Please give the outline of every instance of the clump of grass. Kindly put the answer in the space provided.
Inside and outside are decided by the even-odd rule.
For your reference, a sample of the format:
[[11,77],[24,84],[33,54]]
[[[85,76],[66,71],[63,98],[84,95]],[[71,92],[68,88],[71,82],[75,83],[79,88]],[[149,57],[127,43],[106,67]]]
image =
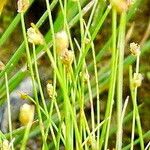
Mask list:
[[[74,150],[91,149],[95,150],[108,149],[111,143],[112,133],[116,133],[115,143],[114,147],[118,150],[125,149],[133,149],[135,144],[139,143],[142,150],[144,149],[144,138],[150,135],[149,130],[143,134],[142,127],[140,120],[139,109],[137,102],[137,86],[132,84],[134,80],[138,80],[136,75],[139,75],[139,54],[135,56],[129,56],[125,58],[124,53],[126,45],[125,39],[127,23],[136,10],[139,6],[141,0],[136,0],[131,6],[125,1],[121,0],[113,1],[109,4],[103,1],[94,0],[90,1],[84,0],[80,1],[54,0],[51,3],[47,0],[45,0],[46,8],[45,12],[36,24],[32,23],[29,29],[26,28],[24,17],[30,4],[34,1],[22,0],[18,1],[19,6],[18,10],[19,14],[14,18],[12,23],[3,34],[0,40],[0,46],[4,44],[15,28],[20,20],[23,34],[23,42],[0,73],[1,78],[5,77],[5,85],[0,85],[1,98],[5,99],[7,94],[9,125],[9,133],[4,134],[0,132],[0,142],[2,146],[6,139],[13,142],[9,148],[13,149],[21,143],[21,150],[26,149],[27,143],[31,138],[40,137],[41,150],[55,149],[59,150],[63,147],[67,150]],[[11,115],[11,110],[9,94],[27,75],[31,76],[33,87],[34,98],[22,93],[26,99],[34,104],[36,112],[34,122],[33,118],[24,126],[14,130],[12,128]],[[51,66],[47,67],[47,70],[51,70],[51,83],[47,83],[48,100],[46,100],[40,74],[38,60],[44,55],[46,55]],[[133,104],[133,111],[125,113],[128,106],[130,96],[123,95],[124,83],[123,83],[125,67],[132,64],[136,59],[136,73],[132,78],[132,69],[130,69],[130,84],[131,96]],[[106,43],[103,43],[102,48],[98,52],[96,48],[95,40],[99,32],[102,32],[103,26],[109,16],[111,20],[111,35]],[[25,66],[10,78],[9,74],[14,68],[25,51],[28,67]],[[123,131],[125,122],[132,122],[131,143],[124,143]],[[109,47],[111,50],[111,60],[107,60],[109,64],[101,69],[98,68],[98,64],[101,60]],[[108,96],[106,102],[105,112],[100,111],[102,107],[101,94],[108,86]],[[44,35],[39,31],[39,27],[45,22],[48,17],[49,23],[49,31]],[[76,25],[79,29],[80,35],[79,39],[72,37],[72,33],[71,29],[78,21],[80,25]],[[52,13],[57,4],[59,8],[59,13],[54,21]],[[137,123],[139,139],[134,140],[135,128],[135,120]],[[141,53],[148,50],[150,46],[149,40],[142,48]],[[112,120],[114,111],[116,111],[116,124],[114,125]],[[89,103],[90,113],[86,111]],[[88,19],[84,19],[84,15],[87,15]],[[132,50],[136,46],[132,44]],[[90,59],[87,57],[92,54]],[[125,102],[122,100],[126,97]],[[38,98],[38,91],[40,95]]]

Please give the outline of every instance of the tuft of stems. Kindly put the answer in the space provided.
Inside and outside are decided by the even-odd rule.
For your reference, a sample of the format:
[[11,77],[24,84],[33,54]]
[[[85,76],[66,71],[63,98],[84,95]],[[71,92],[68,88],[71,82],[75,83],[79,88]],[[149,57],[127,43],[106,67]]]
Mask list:
[[[144,150],[144,139],[150,135],[149,130],[143,135],[139,112],[141,108],[137,103],[138,87],[141,86],[141,74],[139,74],[139,65],[140,54],[148,50],[150,46],[150,41],[143,45],[142,52],[137,52],[134,48],[140,48],[136,43],[131,43],[131,51],[134,56],[129,56],[124,59],[125,41],[125,33],[127,22],[135,12],[141,0],[136,0],[127,12],[128,7],[127,2],[122,0],[110,1],[110,6],[103,0],[76,0],[65,1],[59,0],[53,0],[50,4],[50,0],[45,0],[46,8],[45,12],[36,24],[31,24],[32,27],[26,31],[25,21],[24,16],[29,6],[33,1],[24,0],[19,2],[18,14],[2,36],[0,40],[0,46],[3,45],[14,30],[20,20],[23,34],[23,42],[0,73],[1,78],[5,75],[5,85],[0,84],[0,98],[3,99],[7,95],[7,102],[9,126],[9,134],[3,134],[0,131],[0,143],[9,138],[13,141],[11,148],[15,147],[17,143],[22,144],[20,148],[22,150],[26,149],[28,140],[41,135],[41,142],[43,150],[54,149],[58,150],[62,148],[69,150],[78,149],[76,150],[89,149],[105,150],[109,149],[109,140],[113,133],[116,134],[116,145],[114,146],[117,150],[126,149],[133,149],[135,144],[140,143],[140,148]],[[19,82],[28,75],[31,76],[33,87],[34,98],[22,93],[25,98],[34,104],[36,112],[37,111],[34,122],[30,122],[25,126],[15,130],[12,129],[11,115],[11,106],[9,94],[19,83]],[[125,114],[128,104],[128,96],[123,104],[123,85],[124,71],[127,65],[131,64],[136,60],[136,67],[134,75],[130,67],[130,84],[131,96],[133,104],[133,110],[126,115]],[[53,81],[47,84],[48,99],[46,101],[39,73],[38,59],[46,54],[51,65],[47,69],[53,72],[48,78]],[[103,33],[103,26],[110,12],[111,12],[112,34],[106,43],[103,39],[101,44],[95,44],[99,33]],[[124,142],[123,131],[123,123],[129,123],[132,119],[132,123],[131,144],[123,146]],[[28,63],[9,80],[9,74],[17,64],[25,50]],[[38,28],[44,23],[47,18],[49,19],[49,30],[45,36],[41,34]],[[101,62],[106,62],[103,58],[107,49],[111,49],[111,61],[108,60],[107,66],[98,67]],[[108,89],[108,95],[104,112],[100,108],[102,105],[101,94]],[[78,33],[79,37],[73,37],[73,30],[71,28],[75,25],[79,28]],[[59,11],[54,20],[52,16],[53,8],[57,5]],[[112,119],[113,112],[117,112],[116,116],[117,124],[114,125]],[[139,139],[135,139],[135,130],[137,124]],[[32,44],[31,51],[28,43]],[[119,25],[117,30],[117,23],[119,20]],[[66,42],[62,45],[61,41]],[[113,106],[116,102],[116,108]],[[75,23],[79,21],[79,25]],[[105,114],[103,119],[103,113]],[[38,96],[39,92],[40,98]],[[150,145],[148,144],[146,148]]]

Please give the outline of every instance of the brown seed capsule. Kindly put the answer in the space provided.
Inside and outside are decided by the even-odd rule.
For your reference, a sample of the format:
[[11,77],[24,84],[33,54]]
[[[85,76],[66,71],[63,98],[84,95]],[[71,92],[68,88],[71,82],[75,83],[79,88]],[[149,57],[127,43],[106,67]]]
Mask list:
[[27,124],[32,122],[34,118],[34,105],[24,104],[25,105],[21,106],[20,111],[19,119],[22,125],[27,125]]

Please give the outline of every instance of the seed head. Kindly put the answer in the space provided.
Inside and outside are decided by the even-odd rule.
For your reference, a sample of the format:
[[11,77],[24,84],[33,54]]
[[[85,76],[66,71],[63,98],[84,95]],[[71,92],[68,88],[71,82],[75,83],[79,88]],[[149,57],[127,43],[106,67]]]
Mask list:
[[60,56],[60,60],[61,59],[63,64],[67,66],[71,66],[72,63],[74,58],[74,54],[73,51],[66,49],[62,55]]
[[83,71],[81,72],[80,73],[80,77],[83,77],[83,80],[85,83],[89,80],[90,76],[88,73],[89,72]]
[[24,12],[28,9],[29,5],[29,0],[18,0],[18,4],[17,2],[18,6],[18,12],[20,13]]
[[95,139],[92,137],[88,139],[87,144],[93,148],[91,149],[98,150],[97,148],[97,144]]
[[116,10],[118,13],[121,13],[128,10],[129,2],[128,2],[125,0],[110,0],[111,4]]
[[90,39],[86,38],[85,39],[85,44],[89,44],[90,43]]
[[52,96],[57,96],[57,95],[52,84],[48,83],[47,86],[47,92],[50,98],[54,97]]
[[22,107],[21,105],[20,112],[19,119],[22,125],[27,125],[27,124],[32,122],[34,118],[34,107],[35,106],[31,105],[25,103]]
[[133,55],[138,56],[139,56],[141,51],[140,50],[140,45],[137,45],[139,44],[132,42],[134,43],[130,43],[130,50]]
[[9,143],[9,141],[5,139],[4,139],[2,143],[2,150],[10,150]]
[[65,31],[61,31],[61,32],[56,33],[55,38],[56,46],[56,50],[58,55],[62,55],[62,53],[63,53],[66,48],[67,50],[69,46],[69,42],[67,33]]
[[133,87],[140,87],[142,83],[143,77],[141,73],[134,73],[133,78]]
[[44,44],[44,40],[43,36],[38,29],[33,23],[31,23],[31,27],[27,30],[28,41],[31,43],[36,45],[39,44],[43,45]]

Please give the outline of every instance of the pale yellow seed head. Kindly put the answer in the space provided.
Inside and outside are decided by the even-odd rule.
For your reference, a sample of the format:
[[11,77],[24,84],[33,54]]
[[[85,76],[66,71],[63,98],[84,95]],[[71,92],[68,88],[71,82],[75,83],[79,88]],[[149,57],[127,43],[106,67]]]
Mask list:
[[81,72],[80,73],[80,77],[83,78],[85,83],[90,79],[90,76],[87,72],[83,71]]
[[9,143],[9,141],[5,139],[4,139],[2,143],[2,150],[10,150]]
[[140,87],[142,83],[143,77],[141,73],[134,73],[133,78],[133,87]]
[[129,3],[125,0],[110,0],[110,2],[113,8],[114,7],[118,13],[121,13],[128,10]]
[[34,119],[34,109],[35,109],[33,105],[25,104],[22,106],[21,105],[20,112],[19,119],[22,125],[27,125],[28,123],[32,123],[33,119]]
[[88,145],[91,146],[92,149],[95,150],[99,150],[97,148],[97,144],[95,139],[92,137],[90,138],[89,139],[87,142]]
[[86,38],[85,39],[85,44],[89,44],[90,43],[90,39]]
[[32,25],[31,23],[32,27],[30,27],[27,31],[28,41],[33,44],[38,45],[39,44],[43,45],[44,43],[44,38],[42,34],[40,32],[33,23]]
[[62,55],[61,54],[60,58],[63,64],[69,66],[73,63],[74,55],[73,51],[69,50],[66,49]]
[[140,49],[140,45],[137,45],[139,44],[132,42],[134,43],[130,43],[130,50],[133,55],[138,56],[139,56],[141,52]]
[[57,96],[57,93],[56,93],[52,84],[48,83],[47,86],[47,92],[50,98],[54,97],[52,96]]
[[58,55],[62,55],[63,54],[65,49],[68,49],[69,45],[69,42],[67,33],[65,31],[61,31],[61,32],[56,33],[55,37],[56,47],[56,51]]
[[18,6],[18,12],[20,13],[24,12],[28,9],[29,5],[29,0],[18,0],[18,4],[17,2]]

